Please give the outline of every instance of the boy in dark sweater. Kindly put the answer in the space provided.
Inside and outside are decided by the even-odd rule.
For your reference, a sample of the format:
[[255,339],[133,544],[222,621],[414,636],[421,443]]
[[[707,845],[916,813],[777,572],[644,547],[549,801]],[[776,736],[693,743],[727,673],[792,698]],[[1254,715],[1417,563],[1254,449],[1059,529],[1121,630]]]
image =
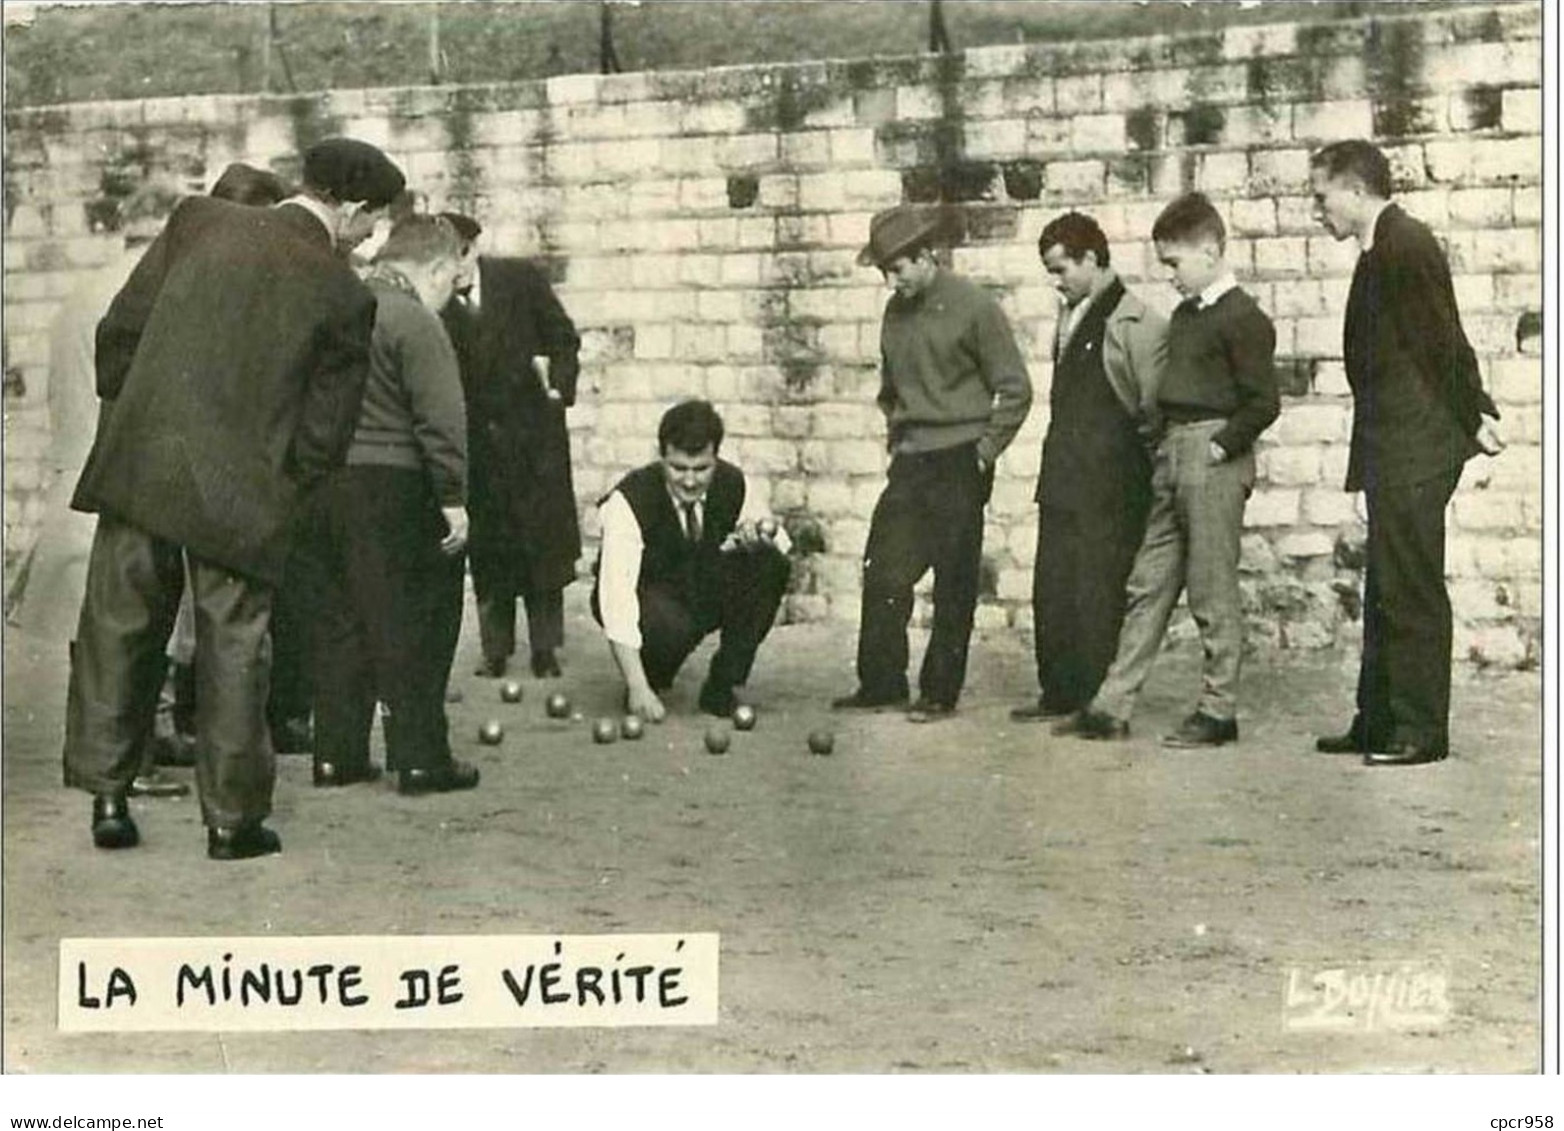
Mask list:
[[456,355],[436,312],[448,301],[459,271],[460,241],[447,221],[414,214],[394,227],[366,280],[377,301],[371,351],[371,369],[345,465],[327,477],[312,501],[305,560],[322,599],[315,626],[316,655],[314,783],[325,788],[375,780],[380,773],[370,760],[370,737],[376,699],[386,703],[386,767],[398,771],[400,793],[416,794],[468,789],[478,785],[479,770],[452,757],[444,698],[459,619],[466,534],[466,419]]
[[1237,578],[1243,511],[1255,479],[1254,441],[1280,412],[1274,369],[1275,331],[1270,320],[1238,285],[1225,261],[1225,226],[1206,197],[1193,192],[1171,203],[1157,219],[1152,232],[1159,260],[1172,270],[1174,285],[1184,298],[1172,316],[1168,338],[1168,362],[1157,397],[1165,428],[1154,459],[1152,509],[1128,584],[1126,611],[1115,660],[1091,704],[1058,729],[1093,739],[1125,738],[1133,705],[1159,649],[1180,591],[1187,589],[1189,607],[1200,630],[1204,652],[1203,689],[1195,710],[1163,744],[1178,747],[1214,747],[1237,739],[1236,702],[1244,630]]

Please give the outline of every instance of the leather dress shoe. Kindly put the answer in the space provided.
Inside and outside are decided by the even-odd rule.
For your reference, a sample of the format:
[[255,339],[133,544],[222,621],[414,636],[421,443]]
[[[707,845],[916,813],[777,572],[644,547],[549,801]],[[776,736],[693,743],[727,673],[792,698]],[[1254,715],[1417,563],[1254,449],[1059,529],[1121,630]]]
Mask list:
[[330,788],[380,780],[382,770],[372,762],[354,765],[325,761],[317,761],[313,768],[313,784],[317,787]]
[[228,861],[252,858],[281,852],[280,838],[274,831],[256,822],[231,828],[211,827],[207,830],[208,845],[207,854],[210,859]]
[[176,730],[172,733],[156,736],[153,740],[153,765],[158,766],[168,766],[184,768],[193,767],[196,763],[196,740],[194,736]]
[[191,787],[186,783],[164,775],[155,767],[149,772],[137,775],[133,778],[127,791],[128,796],[142,796],[158,798],[171,798],[188,796]]
[[1073,730],[1068,732],[1089,740],[1119,740],[1127,738],[1129,734],[1129,725],[1127,721],[1101,711],[1088,708],[1077,713],[1073,721]]
[[699,709],[704,713],[715,717],[724,718],[730,717],[738,705],[738,700],[731,687],[718,686],[708,681],[702,686],[698,698]]
[[1384,749],[1385,743],[1371,741],[1362,724],[1362,715],[1356,715],[1347,730],[1343,733],[1318,737],[1315,743],[1315,751],[1324,754],[1365,754],[1375,749]]
[[943,703],[920,697],[908,710],[907,717],[909,722],[920,724],[940,721],[952,717],[955,712],[954,704]]
[[473,671],[475,675],[488,678],[497,678],[506,674],[508,663],[505,657],[494,659],[484,658]]
[[415,795],[471,789],[479,785],[480,771],[476,766],[454,759],[442,765],[428,768],[403,769],[399,771],[398,792],[404,795]]
[[310,717],[285,718],[271,728],[271,735],[274,752],[280,755],[303,754],[312,753],[314,746],[313,728]]
[[1236,719],[1221,719],[1197,710],[1185,718],[1173,733],[1163,736],[1162,746],[1177,748],[1197,748],[1214,747],[1238,741],[1238,728]]
[[1076,713],[1069,709],[1052,706],[1039,699],[1031,703],[1014,708],[1008,714],[1013,722],[1033,723],[1056,720],[1068,717]]
[[533,653],[530,663],[531,670],[534,677],[541,679],[548,678],[559,678],[562,674],[562,669],[554,651],[550,649]]
[[139,830],[130,815],[124,798],[116,795],[99,794],[93,797],[91,814],[91,829],[93,841],[96,847],[104,849],[118,849],[134,847],[139,843]]
[[1383,751],[1368,751],[1363,756],[1364,765],[1379,767],[1410,766],[1436,763],[1447,759],[1449,752],[1446,746],[1426,746],[1411,742],[1400,742]]
[[909,694],[875,695],[860,688],[849,695],[834,699],[830,705],[832,710],[847,711],[855,710],[866,711],[877,711],[908,708]]

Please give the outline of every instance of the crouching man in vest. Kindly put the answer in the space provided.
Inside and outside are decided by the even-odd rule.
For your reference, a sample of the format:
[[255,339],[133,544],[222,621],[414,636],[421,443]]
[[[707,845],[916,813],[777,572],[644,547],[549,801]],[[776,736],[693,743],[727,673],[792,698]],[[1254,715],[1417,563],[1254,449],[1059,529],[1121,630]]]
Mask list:
[[723,717],[740,703],[734,690],[745,685],[759,646],[774,622],[789,577],[788,536],[774,520],[746,507],[746,478],[737,467],[717,457],[724,432],[722,419],[708,401],[690,399],[664,414],[658,432],[660,459],[629,473],[600,501],[601,545],[592,600],[592,612],[604,630],[625,685],[625,710],[655,723],[666,716],[663,699],[680,666],[705,636],[720,630],[720,642],[698,700],[702,712]]

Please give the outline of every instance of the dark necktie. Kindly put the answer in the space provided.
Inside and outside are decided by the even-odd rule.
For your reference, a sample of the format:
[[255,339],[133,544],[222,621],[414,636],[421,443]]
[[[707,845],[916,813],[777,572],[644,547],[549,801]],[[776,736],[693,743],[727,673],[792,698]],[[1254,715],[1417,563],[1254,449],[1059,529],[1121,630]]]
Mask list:
[[682,503],[685,520],[685,533],[687,541],[693,545],[699,544],[701,537],[701,529],[699,513],[695,502]]

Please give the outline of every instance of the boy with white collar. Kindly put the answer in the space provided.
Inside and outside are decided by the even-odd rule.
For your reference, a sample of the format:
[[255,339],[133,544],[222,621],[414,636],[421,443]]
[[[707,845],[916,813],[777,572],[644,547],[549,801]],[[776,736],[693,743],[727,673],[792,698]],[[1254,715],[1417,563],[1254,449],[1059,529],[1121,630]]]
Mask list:
[[1206,197],[1192,192],[1169,205],[1156,220],[1152,233],[1159,260],[1173,272],[1173,283],[1183,297],[1169,324],[1167,364],[1157,398],[1166,429],[1157,449],[1153,474],[1153,501],[1146,532],[1128,582],[1126,611],[1115,660],[1092,703],[1059,729],[1097,740],[1126,737],[1133,704],[1157,654],[1179,593],[1187,588],[1189,606],[1200,630],[1204,654],[1202,693],[1195,710],[1163,743],[1180,747],[1211,747],[1237,740],[1236,701],[1243,640],[1243,617],[1237,581],[1244,506],[1255,480],[1254,441],[1279,415],[1279,395],[1274,371],[1275,329],[1251,296],[1239,288],[1225,261],[1225,226]]

